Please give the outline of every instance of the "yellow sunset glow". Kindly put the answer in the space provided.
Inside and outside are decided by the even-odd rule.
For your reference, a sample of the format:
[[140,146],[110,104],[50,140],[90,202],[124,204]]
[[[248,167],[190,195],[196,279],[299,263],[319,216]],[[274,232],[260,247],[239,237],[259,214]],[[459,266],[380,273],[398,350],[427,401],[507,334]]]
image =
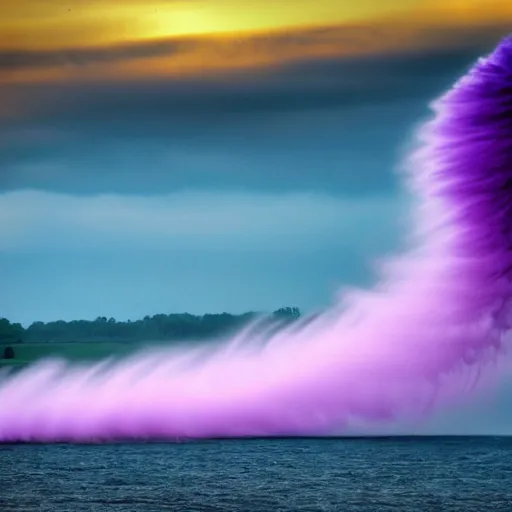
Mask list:
[[67,46],[79,46],[187,35],[259,32],[284,28],[340,24],[389,16],[400,16],[418,4],[417,0],[246,0],[176,0],[171,2],[162,0],[76,0],[72,2],[59,0],[49,3],[38,0],[18,0],[2,9],[0,20],[0,48],[47,48]]
[[326,25],[341,25],[361,22],[365,23],[386,19],[407,22],[465,23],[487,20],[499,20],[504,21],[512,16],[512,3],[508,0],[243,0],[84,0],[44,2],[40,0],[17,0],[2,7],[0,19],[0,48],[44,48],[79,47],[175,36],[229,33],[241,34]]
[[[0,18],[0,51],[9,52],[6,62],[15,62],[4,67],[0,74],[0,83],[15,83],[60,80],[86,80],[148,76],[184,76],[191,73],[213,73],[227,69],[240,70],[291,62],[295,60],[376,54],[439,45],[446,47],[462,38],[471,40],[474,27],[506,27],[512,20],[512,0],[242,0],[116,0],[17,0],[2,7]],[[138,54],[132,47],[157,44],[167,45],[169,50]],[[78,63],[77,53],[87,49],[93,55]],[[125,57],[110,59],[107,54],[116,47]],[[181,39],[177,51],[172,50],[173,38]]]
[[314,2],[310,0],[246,0],[242,2],[235,2],[231,0],[199,1],[174,2],[156,7],[152,11],[140,8],[138,36],[146,38],[191,34],[209,34],[273,30],[283,27],[292,27],[321,25],[347,22],[397,13],[411,6],[411,0],[379,0],[363,0],[356,2],[349,0],[322,0]]

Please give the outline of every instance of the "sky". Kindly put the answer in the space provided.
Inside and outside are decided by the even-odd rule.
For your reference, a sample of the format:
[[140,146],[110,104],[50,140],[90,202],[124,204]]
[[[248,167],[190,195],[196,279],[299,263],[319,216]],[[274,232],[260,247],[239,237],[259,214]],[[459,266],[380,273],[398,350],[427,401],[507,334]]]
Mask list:
[[105,317],[127,320],[160,313],[270,311],[289,304],[310,311],[330,305],[340,287],[367,286],[375,280],[376,262],[402,248],[411,218],[412,200],[402,188],[397,170],[415,126],[429,115],[428,104],[510,29],[512,6],[500,0],[360,0],[356,2],[335,0],[156,0],[16,0],[1,9],[0,32],[0,315],[28,326],[32,321]]

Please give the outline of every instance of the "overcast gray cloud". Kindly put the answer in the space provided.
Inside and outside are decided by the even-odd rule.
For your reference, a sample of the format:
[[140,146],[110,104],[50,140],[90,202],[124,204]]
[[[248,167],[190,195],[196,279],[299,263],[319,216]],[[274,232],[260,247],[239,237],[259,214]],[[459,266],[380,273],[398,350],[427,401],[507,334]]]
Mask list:
[[[203,190],[251,190],[263,192],[307,191],[336,193],[344,196],[389,193],[396,189],[396,180],[393,170],[400,147],[409,138],[411,125],[425,112],[421,106],[404,102],[394,105],[369,107],[356,110],[339,110],[262,116],[247,123],[238,123],[231,126],[207,127],[185,138],[169,137],[167,142],[135,138],[127,140],[123,138],[96,139],[91,132],[87,138],[65,131],[47,135],[55,138],[51,143],[41,142],[39,150],[19,148],[19,159],[6,164],[2,184],[4,189],[31,188],[79,193],[125,193],[156,194],[193,188]],[[35,132],[26,134],[36,139],[45,135]]]
[[4,91],[14,104],[23,106],[17,118],[5,118],[0,124],[0,187],[4,189],[33,188],[79,193],[116,192],[150,194],[196,187],[203,189],[248,189],[264,191],[336,191],[342,194],[361,194],[395,190],[396,184],[392,172],[400,146],[406,142],[412,125],[427,114],[427,103],[446,88],[480,53],[466,48],[453,51],[316,62],[310,61],[258,72],[195,80],[26,86]]
[[[19,116],[24,122],[75,123],[85,124],[106,122],[109,127],[117,124],[124,128],[122,134],[144,134],[150,138],[157,129],[147,134],[145,120],[155,121],[159,133],[165,120],[169,130],[179,130],[182,124],[196,126],[207,121],[232,122],[232,116],[242,117],[263,112],[277,113],[315,109],[345,107],[352,108],[411,98],[424,99],[448,86],[454,77],[461,73],[484,51],[490,49],[492,44],[478,47],[447,49],[368,57],[306,60],[259,69],[226,73],[219,76],[203,76],[186,79],[114,81],[91,80],[83,84],[78,83],[17,85],[14,92],[4,85],[4,94],[16,93],[12,100],[21,102],[29,96],[31,108]],[[142,127],[136,123],[124,124],[127,119],[143,121]]]

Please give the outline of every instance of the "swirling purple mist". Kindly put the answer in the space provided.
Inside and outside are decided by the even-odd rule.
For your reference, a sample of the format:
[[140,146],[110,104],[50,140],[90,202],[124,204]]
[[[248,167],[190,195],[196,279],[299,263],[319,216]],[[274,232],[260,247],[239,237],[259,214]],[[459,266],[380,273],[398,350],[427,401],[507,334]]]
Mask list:
[[371,291],[346,294],[341,301],[314,321],[266,336],[254,329],[241,332],[228,343],[216,348],[176,348],[145,353],[127,359],[87,366],[67,364],[63,361],[44,361],[0,380],[0,441],[48,441],[132,438],[184,438],[325,434],[341,431],[352,422],[377,423],[410,417],[418,418],[462,395],[469,381],[478,379],[483,370],[492,369],[498,356],[506,350],[505,336],[512,326],[512,39],[508,37],[488,56],[479,60],[449,91],[432,105],[435,115],[416,133],[417,146],[406,160],[406,182],[418,199],[412,249],[394,260],[384,269],[382,282]]

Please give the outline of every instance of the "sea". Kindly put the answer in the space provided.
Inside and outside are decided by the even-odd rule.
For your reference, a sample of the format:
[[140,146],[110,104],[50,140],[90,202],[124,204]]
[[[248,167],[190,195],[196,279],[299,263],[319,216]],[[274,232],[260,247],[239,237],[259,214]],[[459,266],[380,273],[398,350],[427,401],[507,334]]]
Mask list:
[[0,512],[111,511],[149,512],[156,511],[197,512],[278,512],[306,511],[373,512],[404,511],[512,512],[512,437],[387,437],[383,438],[283,439],[217,440],[175,443],[53,444],[0,444]]

